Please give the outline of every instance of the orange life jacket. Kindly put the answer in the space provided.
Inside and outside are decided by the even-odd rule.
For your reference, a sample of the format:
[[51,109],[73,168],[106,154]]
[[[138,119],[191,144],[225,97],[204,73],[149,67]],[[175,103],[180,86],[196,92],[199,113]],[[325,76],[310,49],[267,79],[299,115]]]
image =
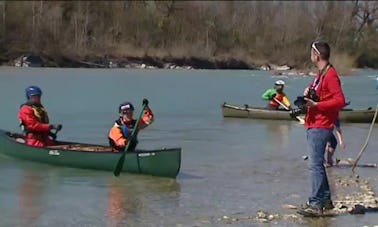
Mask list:
[[[276,93],[276,96],[274,98],[281,102],[283,102],[284,94],[280,93]],[[273,106],[274,107],[278,107],[281,105],[273,99],[269,101],[269,105]]]
[[[123,125],[120,119],[119,119],[117,120],[116,120],[113,126],[110,130],[108,135],[109,145],[112,147],[117,151],[119,151],[123,150],[126,146],[129,138],[126,137],[123,131],[122,126]],[[132,121],[127,124],[126,126],[129,131],[128,135],[129,134],[130,136],[132,132],[131,132],[136,122],[136,120],[132,120]],[[134,150],[137,144],[136,143],[129,145],[129,150]]]

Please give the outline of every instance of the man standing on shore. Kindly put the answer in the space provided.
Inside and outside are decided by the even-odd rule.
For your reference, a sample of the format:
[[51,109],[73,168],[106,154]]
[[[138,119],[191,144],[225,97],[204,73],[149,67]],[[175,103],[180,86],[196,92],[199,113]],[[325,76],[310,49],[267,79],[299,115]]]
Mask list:
[[307,110],[305,122],[309,152],[310,161],[309,166],[311,182],[311,195],[305,205],[298,210],[298,213],[305,216],[321,216],[323,213],[323,209],[332,209],[333,207],[329,185],[324,162],[324,154],[327,142],[331,135],[340,110],[345,106],[345,100],[339,77],[333,66],[329,63],[330,53],[330,46],[325,42],[314,42],[311,46],[311,61],[316,64],[319,71],[315,79],[310,86],[305,89],[304,93]]

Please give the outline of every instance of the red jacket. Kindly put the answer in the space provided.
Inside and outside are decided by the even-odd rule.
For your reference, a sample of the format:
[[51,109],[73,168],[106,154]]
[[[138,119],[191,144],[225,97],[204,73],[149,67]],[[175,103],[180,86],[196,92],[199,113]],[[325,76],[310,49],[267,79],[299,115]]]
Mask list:
[[25,139],[27,144],[33,146],[40,146],[38,147],[53,145],[54,143],[49,137],[50,130],[50,126],[48,116],[42,105],[39,105],[27,103],[22,105],[19,111],[18,116],[25,135]]
[[[332,129],[334,126],[334,124],[338,118],[339,111],[345,106],[345,98],[341,86],[340,80],[338,75],[335,69],[331,66],[323,76],[319,73],[309,88],[314,87],[316,88],[316,94],[321,98],[316,107],[308,107],[306,115],[305,124],[305,128],[321,128]],[[320,79],[318,84],[315,87],[317,79]]]

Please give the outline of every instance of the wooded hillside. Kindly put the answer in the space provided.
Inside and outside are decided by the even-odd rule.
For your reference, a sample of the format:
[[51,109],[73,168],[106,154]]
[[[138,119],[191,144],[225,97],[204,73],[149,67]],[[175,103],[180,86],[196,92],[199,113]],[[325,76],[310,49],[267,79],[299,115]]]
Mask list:
[[117,57],[143,57],[147,56],[159,58],[187,58],[192,57],[204,59],[235,59],[251,64],[262,64],[266,63],[285,64],[299,68],[306,68],[309,64],[309,49],[312,41],[322,39],[329,42],[333,51],[333,58],[341,64],[352,67],[378,67],[378,1],[330,1],[326,2],[290,1],[222,1],[218,2],[210,1],[42,1],[1,1],[0,6],[0,60],[6,60],[16,57],[21,53],[33,53],[56,57],[64,57],[80,59],[108,56]]

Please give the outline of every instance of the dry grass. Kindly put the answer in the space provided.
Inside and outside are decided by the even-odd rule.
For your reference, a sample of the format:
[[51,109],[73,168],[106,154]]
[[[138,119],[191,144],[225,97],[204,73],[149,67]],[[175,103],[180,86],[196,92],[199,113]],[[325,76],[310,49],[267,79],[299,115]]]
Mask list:
[[331,57],[331,61],[332,63],[335,67],[340,75],[345,76],[351,75],[352,73],[352,68],[353,70],[356,66],[356,58],[344,53],[336,53]]
[[[5,0],[4,21],[0,20],[0,25],[5,25],[4,32],[0,34],[0,56],[19,51],[46,53],[83,58],[89,55],[98,56],[110,55],[116,57],[141,57],[148,56],[160,58],[188,58],[192,57],[213,60],[235,59],[251,65],[261,65],[269,63],[279,65],[286,64],[302,70],[311,66],[308,55],[309,43],[320,37],[330,43],[337,43],[334,48],[336,54],[333,57],[335,66],[343,73],[356,66],[355,61],[362,55],[367,56],[358,65],[362,67],[375,62],[371,53],[378,48],[378,29],[373,29],[366,26],[361,29],[362,37],[356,44],[356,24],[360,23],[355,15],[351,22],[349,16],[355,13],[355,2],[324,2],[320,4],[313,4],[310,8],[301,2],[253,1],[230,2],[224,1],[193,2],[177,1],[156,1],[147,3],[143,1],[112,2],[98,1],[59,2],[49,1],[36,4],[23,4]],[[350,56],[344,51],[345,47],[354,55]],[[308,16],[316,12],[316,17]],[[377,23],[371,23],[374,28]]]
[[135,57],[142,57],[146,55],[146,50],[142,49],[144,48],[139,48],[126,43],[122,43],[110,48],[111,55],[118,57],[132,56]]

